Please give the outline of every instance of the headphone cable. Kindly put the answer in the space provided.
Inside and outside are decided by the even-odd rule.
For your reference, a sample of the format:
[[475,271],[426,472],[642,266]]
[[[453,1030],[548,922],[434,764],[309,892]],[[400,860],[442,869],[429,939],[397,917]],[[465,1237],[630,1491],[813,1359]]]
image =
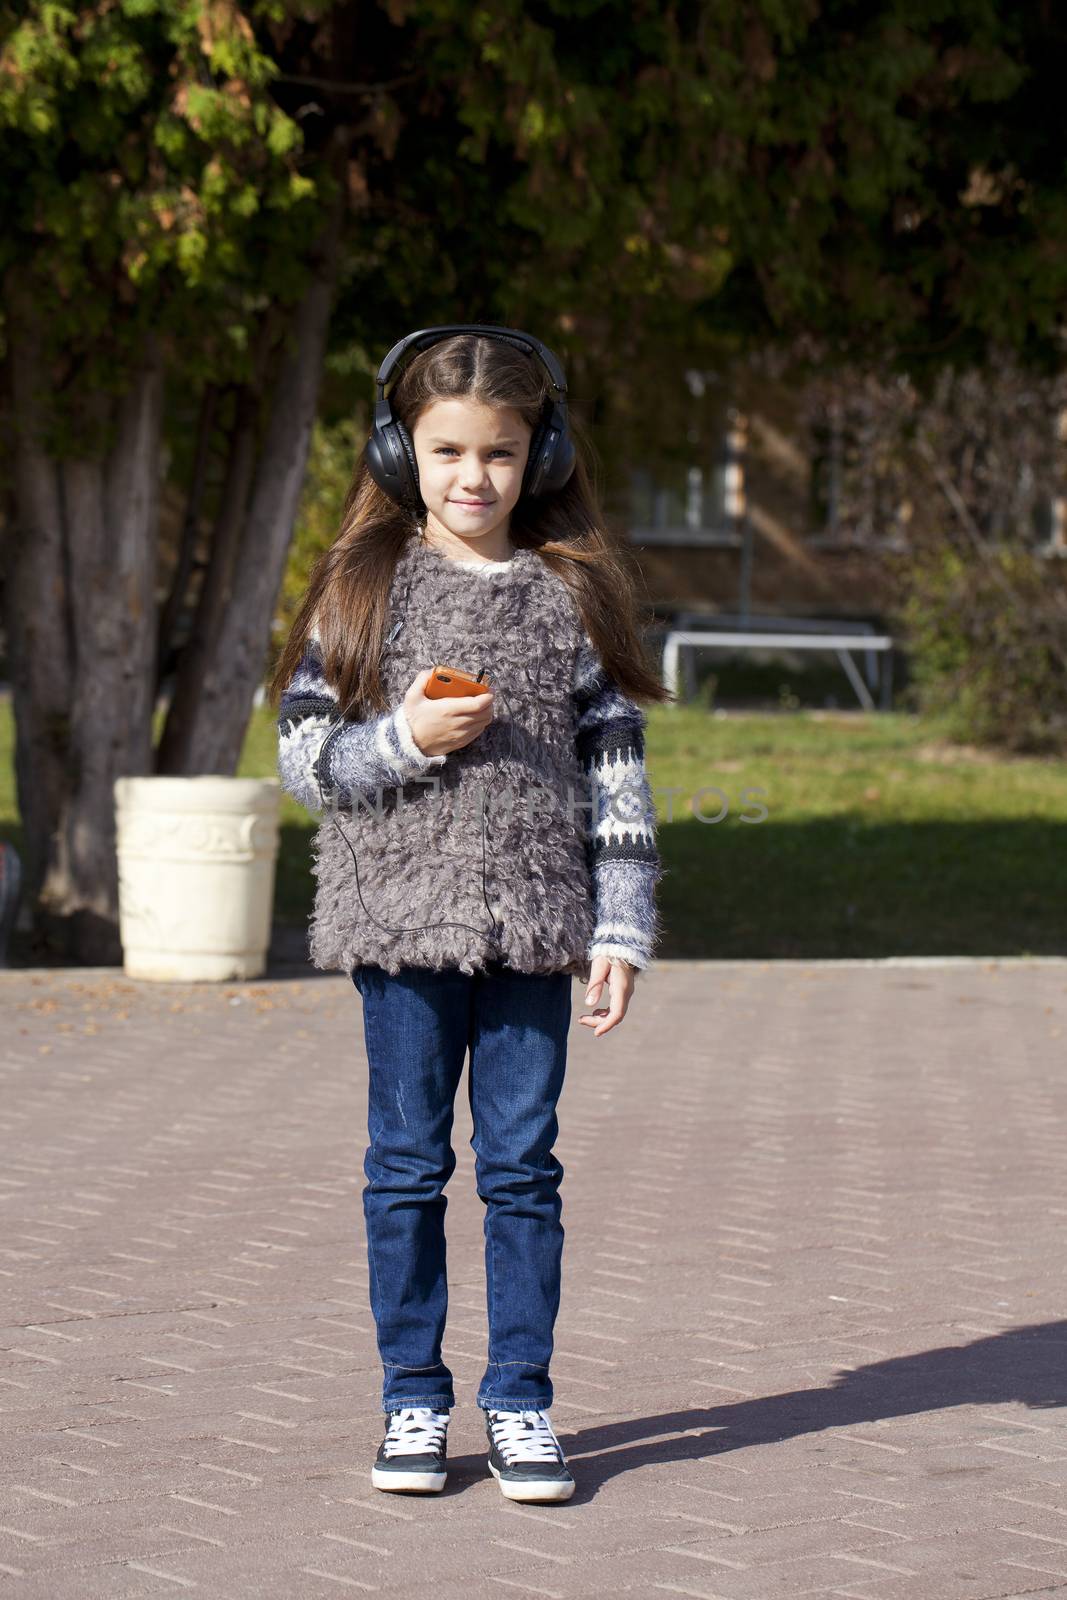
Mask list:
[[[464,928],[500,948],[501,936],[496,917],[488,898],[487,881],[487,811],[489,794],[505,767],[512,762],[515,732],[514,719],[509,715],[510,744],[507,758],[503,766],[494,765],[492,781],[483,789],[481,822],[483,898],[493,924],[492,930],[478,929],[466,923],[446,921],[442,923],[395,928],[381,922],[368,908],[363,898],[359,877],[357,856],[350,840],[332,812],[328,812],[322,787],[321,764],[331,738],[344,725],[345,717],[343,712],[331,725],[324,739],[315,763],[315,771],[322,809],[327,813],[352,855],[356,885],[361,906],[368,917],[380,927],[391,933],[404,933],[450,927]],[[409,577],[402,617],[394,627],[385,643],[390,644],[406,621],[411,582]],[[479,680],[486,670],[483,666],[478,675]]]

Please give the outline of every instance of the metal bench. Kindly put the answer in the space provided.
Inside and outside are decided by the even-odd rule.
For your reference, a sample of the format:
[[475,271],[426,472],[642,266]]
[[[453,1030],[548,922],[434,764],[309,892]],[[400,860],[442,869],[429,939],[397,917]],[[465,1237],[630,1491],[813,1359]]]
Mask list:
[[[682,650],[709,649],[777,649],[831,651],[837,657],[864,710],[877,710],[870,689],[878,689],[881,710],[891,707],[893,638],[875,632],[870,623],[839,622],[829,619],[798,619],[775,617],[739,617],[719,613],[713,618],[682,612],[664,632],[662,642],[662,675],[665,686],[677,697],[683,668],[687,697],[695,693],[695,678],[691,656],[682,657]],[[866,683],[854,660],[854,652],[864,653],[867,678]]]

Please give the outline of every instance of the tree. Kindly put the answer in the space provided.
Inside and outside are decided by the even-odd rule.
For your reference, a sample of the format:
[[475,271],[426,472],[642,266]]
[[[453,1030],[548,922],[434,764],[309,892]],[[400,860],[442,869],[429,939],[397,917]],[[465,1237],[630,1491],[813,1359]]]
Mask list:
[[[5,394],[16,439],[4,577],[29,886],[39,910],[40,945],[96,961],[118,958],[112,781],[123,772],[233,772],[266,651],[327,354],[327,403],[342,410],[395,329],[440,319],[509,321],[541,329],[567,359],[577,393],[610,395],[615,449],[628,452],[671,430],[670,372],[803,331],[934,351],[1000,339],[1054,350],[1062,295],[1064,218],[1053,117],[1064,31],[1037,7],[1005,15],[986,0],[947,0],[932,13],[905,0],[869,6],[743,0],[664,7],[647,0],[508,0],[474,9],[452,0],[134,0],[29,0],[0,19],[0,175],[7,226],[0,241],[6,331]],[[174,562],[159,563],[159,501],[165,456],[186,503]],[[174,681],[165,728],[153,747],[152,708],[163,676]]]
[[[14,517],[6,554],[5,597],[16,722],[18,788],[26,830],[29,884],[37,894],[42,942],[86,960],[117,959],[113,779],[153,770],[152,716],[157,684],[157,528],[165,395],[171,372],[179,368],[225,388],[229,427],[228,493],[217,544],[221,568],[260,546],[246,614],[270,613],[268,568],[282,561],[314,410],[339,234],[342,190],[335,145],[311,152],[298,124],[269,94],[278,69],[253,32],[251,14],[280,27],[282,9],[123,0],[121,4],[31,6],[7,22],[0,61],[6,228],[0,251],[6,316],[8,393],[16,435],[13,480]],[[203,643],[191,654],[190,671],[204,675],[199,655],[234,646],[240,620],[217,602],[229,578],[220,570],[206,589]],[[207,716],[187,719],[171,742],[178,758],[163,770],[219,770]]]

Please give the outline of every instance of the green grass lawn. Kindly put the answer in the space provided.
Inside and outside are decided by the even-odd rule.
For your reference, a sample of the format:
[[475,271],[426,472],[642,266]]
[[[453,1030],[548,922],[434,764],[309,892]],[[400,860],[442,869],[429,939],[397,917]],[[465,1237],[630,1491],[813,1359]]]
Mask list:
[[[720,716],[696,707],[656,708],[649,713],[647,762],[660,816],[659,840],[665,871],[658,895],[667,930],[659,954],[676,957],[815,957],[966,954],[1023,955],[1067,952],[1067,768],[1061,760],[1003,759],[947,743],[939,726],[899,712],[877,715],[810,712]],[[284,795],[275,910],[281,922],[304,922],[313,892],[308,845],[316,820]],[[239,771],[246,776],[274,775],[276,742],[272,715],[265,707],[252,719]],[[10,713],[0,705],[0,836],[20,842],[12,773]],[[692,796],[712,787],[699,806],[709,818],[727,804],[724,820],[702,823],[693,816]],[[741,791],[756,789],[767,820],[746,822],[758,809]],[[672,821],[666,789],[675,787]]]
[[[1067,773],[1062,762],[997,758],[946,743],[938,727],[905,714],[828,716],[808,713],[720,718],[681,707],[650,716],[647,762],[653,787],[717,785],[727,794],[731,810],[720,824],[702,824],[682,810],[659,830],[665,868],[660,901],[671,932],[663,955],[727,957],[809,957],[1061,953],[1067,950]],[[760,789],[768,817],[757,825],[741,821],[742,789]],[[714,816],[719,803],[711,796],[703,809]]]

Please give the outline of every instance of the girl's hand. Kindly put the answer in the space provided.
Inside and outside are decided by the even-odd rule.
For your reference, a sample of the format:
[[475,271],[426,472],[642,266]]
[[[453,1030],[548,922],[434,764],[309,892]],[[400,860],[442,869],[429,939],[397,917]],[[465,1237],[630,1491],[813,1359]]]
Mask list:
[[624,1017],[634,990],[636,969],[627,962],[599,955],[592,962],[585,1003],[595,1005],[601,994],[605,980],[609,983],[610,1007],[579,1017],[579,1023],[594,1028],[594,1037],[599,1037],[614,1028]]
[[403,708],[416,744],[426,756],[443,755],[471,743],[492,720],[494,695],[490,689],[483,695],[429,699],[424,695],[424,688],[431,676],[433,668],[423,670],[412,682],[403,700]]

